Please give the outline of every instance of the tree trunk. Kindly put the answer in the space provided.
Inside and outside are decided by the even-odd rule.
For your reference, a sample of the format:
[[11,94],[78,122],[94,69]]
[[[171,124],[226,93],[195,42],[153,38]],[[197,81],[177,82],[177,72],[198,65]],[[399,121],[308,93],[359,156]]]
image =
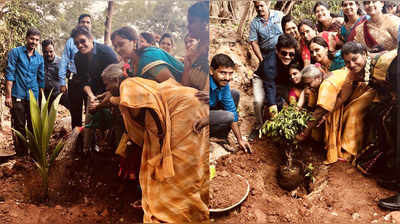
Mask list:
[[238,28],[238,29],[237,33],[238,32],[240,36],[242,36],[244,28],[244,24],[246,23],[248,15],[249,15],[250,10],[252,6],[252,2],[248,2],[245,9],[241,19],[240,24]]
[[112,1],[108,1],[107,15],[106,17],[105,26],[104,43],[106,45],[111,46],[111,30],[112,18],[112,14],[114,2],[111,0]]

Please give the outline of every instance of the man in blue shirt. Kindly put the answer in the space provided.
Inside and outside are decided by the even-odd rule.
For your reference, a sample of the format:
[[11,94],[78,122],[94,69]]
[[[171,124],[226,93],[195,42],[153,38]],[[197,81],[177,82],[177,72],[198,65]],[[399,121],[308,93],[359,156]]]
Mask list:
[[[59,66],[59,73],[58,71],[60,82],[60,91],[64,93],[67,89],[66,88],[66,77],[68,77],[68,95],[69,101],[75,103],[71,103],[69,108],[71,115],[71,122],[72,128],[78,126],[82,126],[82,109],[84,98],[83,90],[77,78],[78,76],[74,60],[75,54],[79,51],[75,45],[72,36],[67,41],[64,48]],[[88,14],[83,14],[79,16],[78,22],[78,26],[84,26],[91,30],[91,16]]]
[[[25,46],[16,47],[11,50],[8,55],[8,62],[6,70],[6,97],[5,102],[6,106],[10,108],[12,124],[12,128],[13,128],[21,133],[25,133],[25,124],[27,123],[30,130],[32,130],[29,105],[29,90],[32,90],[37,100],[38,99],[39,91],[43,89],[45,85],[44,76],[44,62],[43,58],[36,50],[41,35],[39,30],[32,28],[27,31]],[[17,137],[14,135],[14,142],[15,150],[18,156],[24,156],[27,152],[27,150]]]
[[214,137],[222,139],[226,139],[231,129],[232,129],[240,147],[245,151],[251,152],[251,148],[248,142],[242,139],[238,123],[238,117],[237,108],[241,94],[236,90],[230,89],[229,82],[234,71],[235,65],[231,58],[224,54],[217,54],[212,59],[210,68],[210,97],[209,101],[210,107],[210,137]]
[[[276,63],[275,48],[278,38],[282,33],[281,21],[283,16],[284,16],[282,12],[269,9],[269,2],[261,1],[253,1],[257,14],[257,16],[251,21],[250,27],[249,40],[255,54],[259,60],[259,70],[267,71],[267,69],[260,69],[264,67],[269,67]],[[263,121],[262,110],[265,99],[272,101],[272,94],[265,96],[263,81],[258,74],[254,74],[254,77],[252,81],[253,85],[254,105],[254,109],[256,116],[256,125],[249,137],[250,142],[258,135],[258,130],[261,126]],[[272,105],[269,109],[272,114],[275,110],[276,106]]]

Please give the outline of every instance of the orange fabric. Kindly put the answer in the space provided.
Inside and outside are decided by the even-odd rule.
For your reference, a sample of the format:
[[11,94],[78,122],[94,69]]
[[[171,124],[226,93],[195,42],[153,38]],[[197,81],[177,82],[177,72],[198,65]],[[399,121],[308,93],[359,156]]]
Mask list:
[[[172,223],[209,222],[208,201],[209,175],[209,143],[208,139],[209,133],[208,127],[203,129],[200,134],[193,133],[193,124],[196,120],[209,116],[208,106],[200,102],[194,95],[197,90],[187,87],[183,87],[172,78],[162,83],[136,77],[124,80],[120,87],[120,108],[129,137],[132,141],[143,147],[141,166],[139,175],[140,183],[143,192],[142,205],[144,212],[144,223],[165,222]],[[146,108],[143,127],[143,121],[136,121],[134,117],[138,110]],[[157,124],[150,112],[151,109],[156,113],[161,123],[162,134],[158,135]],[[160,137],[163,141],[160,146]]]
[[364,124],[363,120],[366,112],[366,108],[372,101],[375,95],[375,91],[364,83],[360,83],[353,92],[348,103],[334,110],[335,103],[342,86],[347,76],[348,70],[344,69],[333,71],[333,74],[322,83],[319,90],[317,106],[320,106],[330,112],[328,115],[325,125],[325,146],[327,150],[327,163],[331,163],[335,162],[340,158],[348,159],[352,155],[356,155],[359,149],[361,149],[364,138]]

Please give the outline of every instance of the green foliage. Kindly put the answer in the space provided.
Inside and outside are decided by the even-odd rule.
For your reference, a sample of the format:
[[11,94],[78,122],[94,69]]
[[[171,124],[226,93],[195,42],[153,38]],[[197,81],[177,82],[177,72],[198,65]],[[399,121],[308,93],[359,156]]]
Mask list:
[[312,163],[308,163],[310,164],[305,168],[305,177],[310,178],[313,183],[315,182],[314,171],[315,168],[313,167]]
[[[303,19],[309,19],[313,21],[316,21],[316,19],[313,12],[313,8],[316,2],[317,1],[301,1],[298,3],[294,4],[293,9],[292,7],[291,15],[294,17],[296,21],[300,21]],[[331,13],[340,14],[341,12],[341,0],[329,0],[331,1],[326,1],[330,7],[330,11]]]
[[283,141],[289,144],[295,143],[295,136],[302,130],[307,127],[307,122],[312,119],[311,113],[304,109],[297,108],[296,106],[286,106],[271,120],[267,120],[263,125],[259,133],[259,138],[263,135],[267,134],[267,136],[271,137],[275,140]]
[[48,191],[48,175],[49,169],[62,149],[64,144],[61,140],[52,152],[49,152],[49,141],[52,133],[53,133],[57,110],[61,94],[58,95],[51,105],[50,112],[48,111],[48,107],[50,96],[46,99],[42,91],[42,96],[41,107],[39,107],[38,103],[35,98],[32,91],[30,89],[29,93],[30,97],[30,110],[32,123],[33,133],[29,130],[27,126],[25,128],[26,133],[26,137],[16,130],[12,129],[23,142],[27,148],[29,148],[33,159],[39,171],[42,178],[42,186],[46,195]]

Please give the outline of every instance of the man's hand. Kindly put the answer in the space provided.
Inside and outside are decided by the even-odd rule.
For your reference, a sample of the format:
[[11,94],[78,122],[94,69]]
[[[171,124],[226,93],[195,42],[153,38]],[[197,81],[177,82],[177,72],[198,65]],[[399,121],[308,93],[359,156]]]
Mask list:
[[251,147],[249,143],[248,142],[243,140],[239,140],[238,143],[242,150],[243,149],[245,152],[252,153]]
[[5,105],[11,109],[13,106],[12,101],[12,97],[11,96],[7,97],[6,95],[5,101]]
[[209,104],[209,92],[207,91],[199,91],[195,93],[195,95],[199,100],[200,101],[206,104]]
[[63,93],[65,93],[67,90],[66,86],[60,86],[60,91]]
[[193,125],[193,131],[197,134],[199,134],[203,128],[207,126],[208,124],[209,126],[209,117],[204,117],[206,118],[203,118],[196,120],[194,124]]

